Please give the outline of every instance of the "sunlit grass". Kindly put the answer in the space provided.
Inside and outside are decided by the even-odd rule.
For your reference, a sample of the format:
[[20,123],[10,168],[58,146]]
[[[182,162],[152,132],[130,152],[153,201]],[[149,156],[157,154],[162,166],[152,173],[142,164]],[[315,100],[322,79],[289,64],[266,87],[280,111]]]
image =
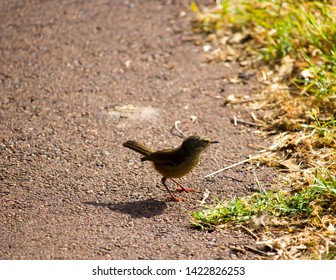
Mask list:
[[[321,176],[321,175],[317,177],[313,185],[314,188],[322,191],[322,193],[326,194],[332,197],[336,198],[336,180],[328,171],[324,171],[325,175],[323,176]],[[336,209],[333,210],[336,212]]]
[[336,147],[336,122],[333,114],[330,118],[326,120],[320,120],[318,117],[318,113],[314,108],[311,112],[311,117],[313,120],[309,125],[307,124],[302,124],[302,127],[308,129],[306,130],[316,132],[315,142],[314,143],[320,147],[323,146],[334,148]]
[[[194,225],[201,228],[218,227],[228,224],[244,224],[258,216],[265,215],[276,218],[284,238],[274,239],[275,244],[287,238],[287,244],[293,245],[302,244],[307,248],[305,258],[332,259],[336,257],[336,179],[336,59],[336,7],[334,1],[272,0],[226,0],[216,7],[202,10],[194,3],[190,6],[196,15],[194,30],[206,35],[209,43],[215,45],[216,50],[207,57],[216,61],[227,58],[229,62],[235,59],[244,67],[257,69],[260,73],[259,81],[261,85],[259,99],[268,100],[258,107],[261,117],[257,120],[264,125],[263,129],[276,133],[272,147],[257,160],[272,167],[285,168],[287,173],[284,187],[277,185],[278,189],[288,189],[292,191],[262,191],[246,197],[236,197],[232,200],[218,201],[216,205],[192,213]],[[287,225],[293,223],[301,229],[294,232],[288,232]],[[302,254],[292,255],[289,251],[286,258],[295,258]],[[275,226],[270,223],[267,228],[271,229]]]
[[[313,184],[298,191],[293,194],[284,190],[276,191],[262,191],[246,197],[236,197],[231,200],[219,201],[217,205],[213,207],[205,207],[204,210],[190,213],[195,218],[194,225],[199,226],[219,225],[224,221],[244,222],[259,214],[261,212],[265,212],[278,217],[282,216],[299,215],[302,217],[309,217],[314,210],[316,206],[322,203],[327,206],[318,210],[319,214],[324,211],[336,212],[334,208],[336,201],[336,179],[327,170],[323,172],[318,172],[317,176]],[[315,211],[314,215],[318,214]]]
[[324,185],[319,186],[321,187],[308,187],[292,195],[285,191],[272,191],[255,193],[251,196],[236,198],[225,201],[219,201],[217,205],[212,208],[211,207],[201,211],[193,212],[192,215],[195,219],[193,223],[196,226],[204,227],[214,225],[214,226],[222,224],[224,222],[243,222],[249,220],[254,216],[256,216],[261,212],[266,212],[277,217],[291,215],[297,215],[306,216],[310,214],[313,210],[311,203],[319,198],[322,193],[332,190],[336,190],[336,188],[330,189]]
[[[251,234],[254,230],[253,236],[258,238],[259,234],[268,240],[268,244],[273,244],[275,249],[279,243],[279,239],[286,238],[282,241],[287,243],[285,247],[289,248],[287,254],[287,258],[294,258],[299,255],[291,256],[292,247],[304,248],[306,252],[306,258],[317,259],[334,259],[336,255],[336,227],[335,223],[336,189],[336,180],[327,170],[316,173],[316,178],[313,184],[293,193],[281,190],[279,191],[261,191],[250,196],[240,197],[236,197],[231,200],[218,201],[217,205],[211,207],[207,206],[202,210],[191,213],[193,226],[204,230],[225,225],[234,224],[240,224],[249,227],[250,221],[259,220],[259,222],[253,221],[258,227],[253,226],[249,231]],[[272,231],[280,232],[280,237],[275,236]],[[280,252],[285,249],[280,246]]]
[[[288,56],[301,61],[300,70],[308,69],[310,74],[305,81],[305,87],[307,92],[318,97],[326,97],[335,95],[336,88],[336,10],[334,6],[326,1],[310,1],[296,0],[290,1],[270,0],[266,1],[260,0],[228,0],[222,2],[221,7],[206,13],[200,12],[196,4],[192,3],[192,9],[198,16],[197,27],[208,33],[217,33],[230,28],[234,32],[238,31],[248,32],[253,39],[254,51],[259,52],[266,61],[272,61],[279,62],[283,57]],[[297,75],[297,83],[301,80],[299,75]]]

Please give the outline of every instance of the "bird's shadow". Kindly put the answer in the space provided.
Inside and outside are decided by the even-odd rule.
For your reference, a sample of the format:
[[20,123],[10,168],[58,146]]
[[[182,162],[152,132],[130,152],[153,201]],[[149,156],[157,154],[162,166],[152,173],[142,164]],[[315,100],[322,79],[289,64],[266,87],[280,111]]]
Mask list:
[[115,211],[127,214],[134,218],[141,218],[143,217],[148,218],[162,214],[167,207],[167,203],[153,199],[147,199],[149,200],[120,203],[111,203],[89,202],[84,202],[84,204],[90,205],[98,207],[106,207],[112,211]]

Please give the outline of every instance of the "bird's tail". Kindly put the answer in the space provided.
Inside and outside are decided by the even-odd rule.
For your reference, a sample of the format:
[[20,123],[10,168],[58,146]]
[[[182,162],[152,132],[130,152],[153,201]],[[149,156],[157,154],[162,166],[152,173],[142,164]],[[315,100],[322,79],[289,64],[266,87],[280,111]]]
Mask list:
[[129,140],[124,143],[123,144],[124,147],[130,148],[130,149],[139,153],[145,156],[150,154],[154,152],[153,150],[146,146],[138,142],[130,140]]

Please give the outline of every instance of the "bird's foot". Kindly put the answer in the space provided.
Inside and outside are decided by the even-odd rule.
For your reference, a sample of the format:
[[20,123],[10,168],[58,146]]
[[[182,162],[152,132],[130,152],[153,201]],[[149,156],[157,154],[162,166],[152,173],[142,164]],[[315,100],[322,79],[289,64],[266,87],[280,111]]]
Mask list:
[[175,197],[170,196],[166,199],[168,199],[168,201],[173,201],[178,202],[186,200],[183,198],[177,197],[173,196]]
[[177,187],[176,191],[181,192],[196,192],[196,190],[192,188],[186,188],[182,185],[172,178],[169,178],[178,185],[178,189]]

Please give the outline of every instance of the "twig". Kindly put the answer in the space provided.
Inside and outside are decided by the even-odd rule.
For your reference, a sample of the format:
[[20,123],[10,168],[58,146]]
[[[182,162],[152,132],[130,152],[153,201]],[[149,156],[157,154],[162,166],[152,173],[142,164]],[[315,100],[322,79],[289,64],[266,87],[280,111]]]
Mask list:
[[254,112],[250,112],[250,114],[253,120],[256,121],[257,119],[256,114],[255,116]]
[[186,138],[186,137],[183,132],[179,129],[178,124],[179,124],[182,122],[178,120],[179,121],[175,121],[174,125],[171,129],[171,133],[174,134],[173,131],[174,128],[179,134],[180,135],[176,135],[182,138]]
[[253,102],[266,100],[266,98],[256,98],[254,99],[239,100],[233,101],[227,100],[224,102],[224,106],[226,106],[228,104],[234,104],[232,105],[241,104]]
[[242,225],[241,226],[241,227],[254,237],[258,243],[259,239],[258,236],[251,231],[251,230],[246,227]]
[[222,175],[225,177],[237,182],[241,182],[240,183],[244,182],[244,180],[237,179],[231,176],[226,175]]
[[263,127],[263,125],[258,124],[250,122],[240,119],[238,119],[234,116],[235,117],[231,118],[231,122],[235,125],[233,126],[237,126],[238,123],[244,124],[248,125],[252,127]]
[[268,252],[264,252],[256,248],[252,248],[254,247],[248,245],[244,245],[245,248],[250,251],[261,255],[268,256],[274,256],[275,254],[276,253]]
[[[228,178],[232,180],[240,183],[245,182],[245,180],[238,179],[231,176],[226,175],[222,175],[223,177]],[[212,179],[208,179],[206,180],[210,180]]]
[[231,122],[232,122],[234,126],[237,126],[237,119],[234,115],[232,119],[231,118]]
[[245,254],[246,256],[247,252],[245,249],[234,246],[229,246],[230,249],[244,254]]
[[230,169],[237,166],[250,161],[254,159],[260,158],[258,157],[260,156],[255,156],[250,158],[239,162],[223,168],[209,174],[204,177],[206,178],[216,174],[224,171],[228,169]]

